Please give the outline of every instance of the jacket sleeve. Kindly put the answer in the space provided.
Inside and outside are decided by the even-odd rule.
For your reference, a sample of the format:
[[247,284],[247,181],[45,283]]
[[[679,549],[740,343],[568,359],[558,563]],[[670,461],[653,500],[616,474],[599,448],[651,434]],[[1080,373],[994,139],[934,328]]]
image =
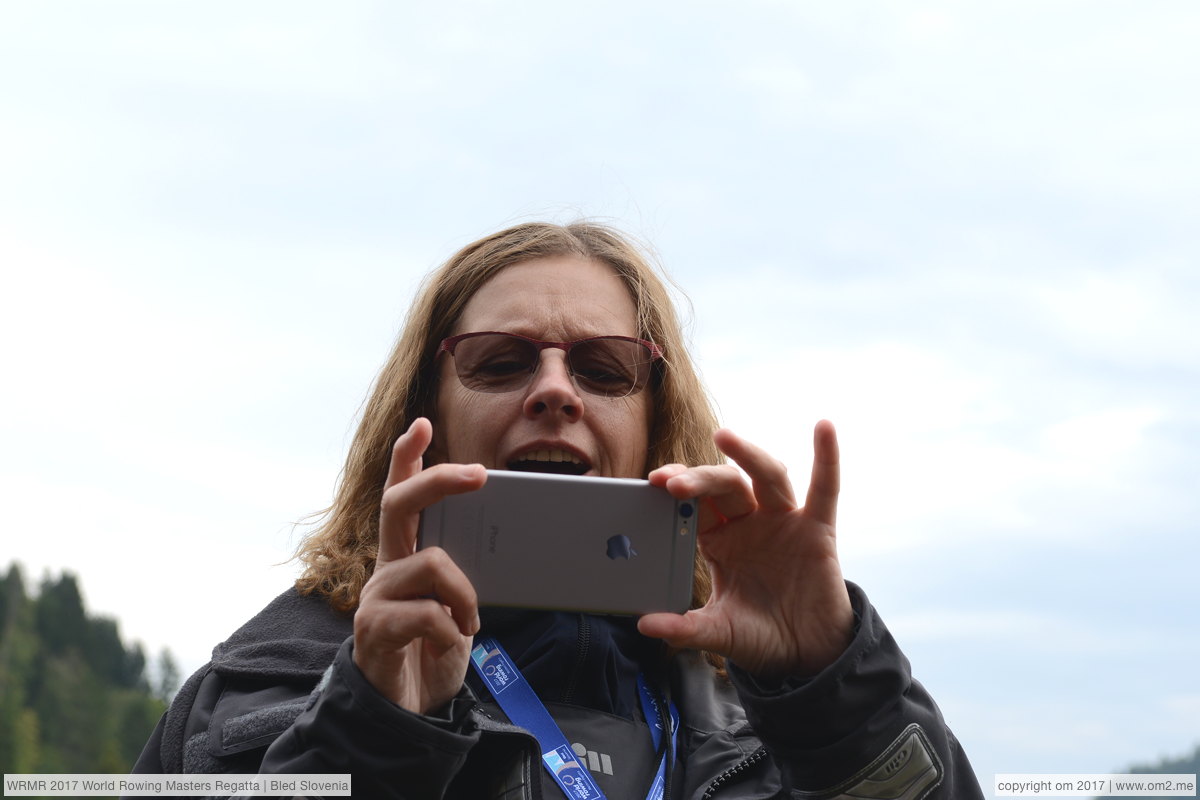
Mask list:
[[815,677],[767,685],[731,664],[730,675],[750,722],[779,769],[784,784],[795,798],[910,798],[914,800],[942,798],[980,798],[984,797],[966,756],[928,692],[911,676],[910,664],[859,587],[847,583],[860,622],[854,640],[838,660]]
[[209,664],[188,679],[152,734],[132,772],[139,773],[248,773],[273,774],[322,773],[351,774],[354,795],[388,798],[434,798],[444,796],[479,736],[468,714],[475,701],[466,690],[448,704],[440,716],[423,716],[403,710],[376,692],[352,662],[352,637],[343,643],[321,681],[312,691],[297,685],[226,680]]
[[299,716],[266,750],[260,773],[350,773],[354,795],[386,798],[434,798],[443,796],[462,766],[479,735],[470,722],[468,713],[474,702],[465,691],[449,703],[441,716],[422,716],[402,709],[374,690],[352,661],[353,639],[348,639],[341,647],[331,667]]

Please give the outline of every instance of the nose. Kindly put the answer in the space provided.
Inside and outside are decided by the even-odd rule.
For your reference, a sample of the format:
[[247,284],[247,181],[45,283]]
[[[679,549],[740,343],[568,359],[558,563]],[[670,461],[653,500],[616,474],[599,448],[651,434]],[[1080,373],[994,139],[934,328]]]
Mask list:
[[575,422],[582,418],[584,410],[582,397],[569,371],[565,351],[555,348],[548,348],[541,352],[538,366],[527,389],[523,405],[523,412],[527,418],[534,419],[546,415],[562,414],[568,421]]

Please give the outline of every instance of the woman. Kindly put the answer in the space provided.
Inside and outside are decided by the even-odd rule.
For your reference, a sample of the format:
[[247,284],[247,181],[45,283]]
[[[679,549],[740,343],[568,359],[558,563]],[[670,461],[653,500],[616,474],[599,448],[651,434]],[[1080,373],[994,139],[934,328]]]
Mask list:
[[[686,352],[667,290],[634,246],[608,227],[523,224],[471,244],[450,259],[425,286],[365,409],[333,507],[299,554],[307,569],[297,584],[215,650],[212,662],[187,681],[138,762],[137,772],[353,772],[355,795],[402,797],[553,797],[585,790],[556,781],[540,757],[550,747],[510,721],[517,711],[498,703],[470,666],[473,645],[492,640],[505,650],[595,783],[609,797],[929,797],[981,797],[966,758],[861,591],[843,581],[834,546],[839,454],[832,425],[817,424],[811,484],[801,507],[782,464],[728,430],[720,431]],[[444,497],[480,488],[486,469],[562,469],[564,462],[581,475],[645,478],[679,498],[702,498],[693,609],[686,614],[649,614],[638,620],[561,613],[479,610],[471,583],[442,550],[414,550],[420,510]],[[617,393],[595,386],[577,367],[596,336],[629,348],[650,366]],[[471,353],[502,346],[518,349],[517,369],[501,388],[476,381]],[[750,480],[722,460],[734,460]]]

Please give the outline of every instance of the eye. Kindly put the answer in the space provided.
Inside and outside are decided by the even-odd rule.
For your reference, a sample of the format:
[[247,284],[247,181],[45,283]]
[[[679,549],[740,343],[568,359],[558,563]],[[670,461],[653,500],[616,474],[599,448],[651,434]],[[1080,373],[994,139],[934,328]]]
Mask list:
[[637,364],[631,362],[632,353],[625,348],[605,342],[587,342],[572,349],[571,368],[577,379],[604,394],[628,394],[637,381],[638,369]]
[[480,391],[499,391],[507,389],[527,378],[536,362],[536,349],[524,341],[503,335],[471,337],[461,342],[455,354],[455,364],[459,377],[467,387]]
[[486,360],[476,365],[472,369],[473,374],[483,377],[505,377],[521,373],[526,373],[530,371],[529,363],[509,354],[508,356],[498,357]]
[[574,371],[577,376],[593,382],[601,383],[629,382],[628,370],[615,365],[604,364],[590,361],[576,365]]

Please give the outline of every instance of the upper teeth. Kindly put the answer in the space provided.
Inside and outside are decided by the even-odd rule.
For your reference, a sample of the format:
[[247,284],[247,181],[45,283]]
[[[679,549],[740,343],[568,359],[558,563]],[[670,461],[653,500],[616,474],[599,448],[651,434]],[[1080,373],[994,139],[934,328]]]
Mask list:
[[520,455],[517,460],[522,461],[559,462],[570,462],[576,464],[584,463],[576,456],[572,453],[564,450],[554,449],[556,450],[542,449],[543,450],[530,451]]

